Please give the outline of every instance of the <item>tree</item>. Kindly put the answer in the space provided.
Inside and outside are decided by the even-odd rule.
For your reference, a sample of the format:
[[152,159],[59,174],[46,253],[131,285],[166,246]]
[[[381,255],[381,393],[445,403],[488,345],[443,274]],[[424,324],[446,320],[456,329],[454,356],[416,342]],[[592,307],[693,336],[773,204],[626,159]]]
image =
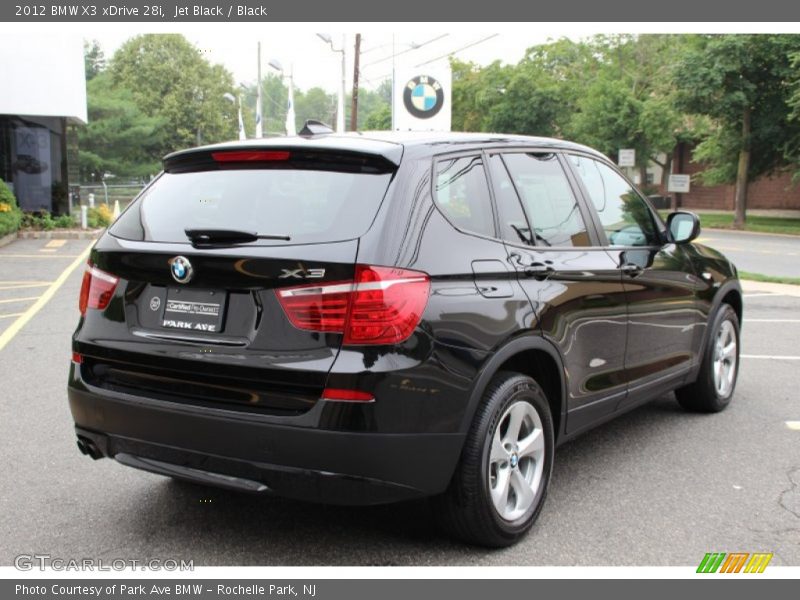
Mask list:
[[161,149],[165,130],[165,122],[162,118],[145,115],[137,106],[129,90],[113,86],[108,73],[101,73],[89,81],[87,89],[89,125],[79,129],[79,161],[82,181],[100,181],[104,172],[111,172],[118,176],[143,178],[156,173],[160,170]]
[[784,165],[788,149],[796,142],[800,123],[792,119],[790,82],[795,77],[791,57],[800,51],[800,35],[710,35],[699,38],[694,47],[688,51],[676,70],[676,80],[680,88],[680,105],[682,109],[709,116],[713,125],[707,136],[696,148],[693,159],[707,163],[708,167],[702,174],[705,183],[735,183],[735,227],[742,228],[746,222],[747,183]]
[[166,122],[164,136],[158,153],[162,154],[196,144],[217,142],[235,138],[238,130],[235,106],[224,97],[226,93],[235,94],[233,75],[222,66],[209,64],[195,47],[180,34],[145,34],[130,39],[117,50],[108,69],[114,87],[129,90],[136,105],[144,114],[156,116]]
[[676,90],[670,76],[673,65],[685,45],[685,36],[659,35],[626,36],[595,36],[589,43],[591,54],[595,61],[592,78],[581,82],[575,89],[582,90],[575,100],[575,110],[570,121],[566,126],[569,137],[594,147],[608,155],[616,158],[619,148],[633,148],[636,152],[636,163],[643,185],[646,180],[646,171],[651,162],[662,167],[662,184],[666,185],[676,144],[687,135],[687,122],[675,105]]
[[336,108],[337,104],[336,95],[328,93],[320,87],[314,87],[305,92],[298,90],[295,91],[295,110],[298,123],[301,125],[310,119],[318,120],[326,123],[330,125],[334,124],[336,120]]
[[106,68],[106,61],[104,53],[98,41],[93,39],[91,42],[84,41],[84,57],[86,82],[88,82]]
[[[391,130],[392,120],[391,107],[387,104],[381,104],[378,108],[369,113],[369,115],[365,115],[364,125],[360,128],[364,130],[381,131]],[[361,115],[359,115],[359,122],[361,122]]]

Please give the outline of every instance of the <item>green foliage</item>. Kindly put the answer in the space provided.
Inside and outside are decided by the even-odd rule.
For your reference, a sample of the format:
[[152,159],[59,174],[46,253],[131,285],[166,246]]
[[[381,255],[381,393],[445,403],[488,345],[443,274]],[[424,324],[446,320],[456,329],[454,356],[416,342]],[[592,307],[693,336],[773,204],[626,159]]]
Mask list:
[[619,148],[635,148],[641,168],[662,153],[670,156],[678,140],[686,136],[688,127],[684,116],[675,107],[673,86],[669,77],[670,64],[685,46],[684,36],[649,35],[645,36],[596,36],[580,43],[564,39],[530,48],[519,64],[504,66],[497,62],[482,68],[456,60],[451,61],[453,76],[453,128],[457,130],[489,131],[570,138],[595,147],[611,156],[616,156]]
[[71,215],[62,215],[55,218],[55,226],[58,228],[71,228],[76,225],[75,220]]
[[200,51],[179,34],[145,34],[130,39],[117,50],[107,70],[113,87],[127,90],[140,111],[165,123],[155,158],[174,150],[203,143],[212,143],[235,138],[237,131],[236,107],[223,96],[228,93],[235,94],[233,75],[222,66],[211,64],[201,56]]
[[51,231],[57,227],[57,222],[47,210],[41,210],[40,211],[26,212],[23,215],[21,223],[21,228],[26,229]]
[[22,216],[22,213],[19,208],[15,197],[9,188],[1,178],[0,180],[0,237],[16,232],[19,229]]
[[112,212],[108,205],[104,204],[100,204],[93,208],[89,208],[87,214],[87,223],[89,228],[108,227],[113,220]]
[[[751,152],[747,178],[752,180],[783,165],[787,156],[795,156],[800,125],[792,112],[792,81],[797,81],[796,67],[792,66],[792,59],[800,50],[800,35],[713,35],[697,37],[677,65],[675,79],[680,90],[678,107],[686,111],[706,115],[712,120],[712,126],[696,150],[695,158],[710,165],[702,177],[707,184],[735,182],[740,151],[747,149]],[[751,125],[749,135],[742,134],[746,110],[750,113]]]
[[93,40],[90,42],[84,41],[84,57],[86,82],[88,82],[105,69],[106,65],[106,61],[104,53],[97,40]]
[[392,120],[391,109],[390,105],[387,103],[381,105],[374,109],[365,118],[359,113],[359,122],[361,123],[363,117],[363,126],[361,129],[369,131],[373,131],[390,130]]
[[13,208],[17,208],[18,206],[16,199],[10,188],[8,186],[1,178],[0,180],[0,203],[6,204]]
[[298,130],[306,120],[311,119],[319,120],[331,125],[335,124],[336,118],[337,98],[335,94],[330,94],[319,87],[313,87],[306,92],[298,91],[295,92],[295,110],[298,127]]
[[79,159],[82,181],[100,181],[104,172],[110,172],[120,177],[144,177],[160,171],[160,156],[164,153],[163,142],[166,129],[166,120],[162,117],[149,116],[138,107],[130,90],[114,86],[109,73],[101,73],[90,81],[87,86],[89,124],[79,129]]

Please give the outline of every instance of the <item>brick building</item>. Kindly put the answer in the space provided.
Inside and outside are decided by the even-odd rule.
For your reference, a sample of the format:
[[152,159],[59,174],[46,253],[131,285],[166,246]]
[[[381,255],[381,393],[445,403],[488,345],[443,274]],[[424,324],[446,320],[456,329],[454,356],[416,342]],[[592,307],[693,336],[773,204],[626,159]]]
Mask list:
[[[792,183],[793,170],[778,172],[750,183],[748,187],[747,204],[748,209],[787,209],[800,210],[800,181]],[[692,176],[691,191],[681,196],[681,206],[696,209],[734,210],[735,185],[701,186]],[[691,146],[684,144],[678,144],[673,161],[673,172],[694,175],[703,170],[703,165],[691,161]]]

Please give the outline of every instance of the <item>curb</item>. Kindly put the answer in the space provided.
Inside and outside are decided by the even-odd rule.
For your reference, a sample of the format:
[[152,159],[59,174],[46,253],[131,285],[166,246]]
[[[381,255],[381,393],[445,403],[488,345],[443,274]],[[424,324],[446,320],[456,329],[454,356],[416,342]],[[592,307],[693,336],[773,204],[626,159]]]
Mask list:
[[56,239],[79,240],[87,240],[98,239],[104,230],[104,228],[92,230],[62,230],[40,231],[20,231],[13,237],[20,239]]
[[794,285],[754,281],[743,279],[740,282],[744,293],[758,293],[758,292],[770,294],[800,297],[800,286]]
[[7,245],[11,243],[18,238],[16,233],[12,233],[4,236],[0,238],[0,247],[6,246]]
[[754,236],[771,236],[787,238],[792,238],[796,240],[800,239],[800,234],[775,233],[740,230],[729,228],[718,228],[702,227],[701,232],[699,237],[702,237],[703,232],[709,232],[732,233]]

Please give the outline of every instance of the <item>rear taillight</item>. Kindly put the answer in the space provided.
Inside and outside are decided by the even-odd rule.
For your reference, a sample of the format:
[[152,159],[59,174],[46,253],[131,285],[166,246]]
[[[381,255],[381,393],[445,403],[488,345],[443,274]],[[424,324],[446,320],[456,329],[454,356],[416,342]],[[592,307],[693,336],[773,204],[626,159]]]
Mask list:
[[373,402],[375,399],[371,393],[358,390],[351,389],[325,388],[321,396],[323,399],[343,402]]
[[349,345],[395,344],[406,340],[418,325],[428,300],[430,281],[427,273],[395,268],[357,265],[354,281],[302,286],[277,290],[277,296],[291,323],[299,329],[323,332],[335,332],[344,334],[343,343]]
[[108,305],[118,283],[119,279],[112,275],[101,270],[89,263],[84,273],[79,300],[79,307],[81,315],[85,315],[87,308],[101,309],[105,309]]

